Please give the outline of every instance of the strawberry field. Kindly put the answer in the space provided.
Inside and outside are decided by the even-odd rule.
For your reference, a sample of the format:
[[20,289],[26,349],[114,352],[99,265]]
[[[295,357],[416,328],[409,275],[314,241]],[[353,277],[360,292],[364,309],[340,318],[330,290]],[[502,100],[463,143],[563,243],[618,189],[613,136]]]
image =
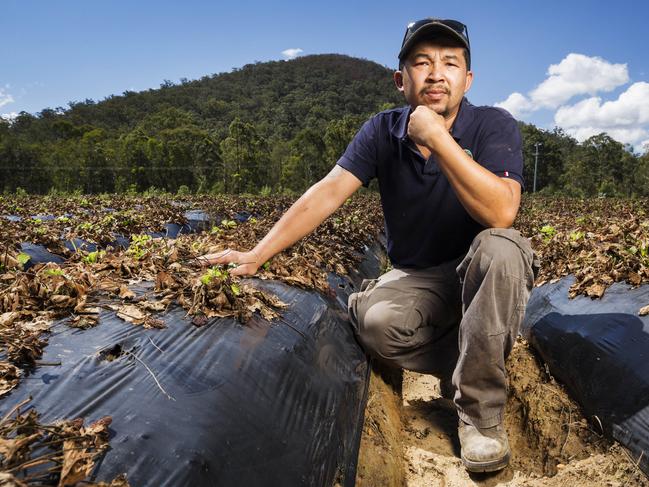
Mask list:
[[[281,319],[286,303],[246,279],[230,276],[228,267],[201,265],[200,256],[228,248],[250,249],[262,238],[294,200],[290,197],[124,196],[97,196],[67,197],[0,197],[0,399],[7,395],[39,365],[48,340],[48,331],[54,322],[82,330],[97,326],[102,311],[113,311],[126,327],[165,328],[161,316],[173,307],[182,307],[195,327],[210,326],[215,317],[234,317],[244,325],[256,314],[269,321]],[[526,197],[515,225],[530,240],[542,263],[537,286],[572,274],[577,279],[569,291],[571,296],[585,295],[598,300],[613,282],[625,282],[634,287],[649,283],[649,200],[581,199]],[[78,421],[51,425],[40,423],[36,411],[4,411],[0,424],[0,452],[2,456],[0,484],[11,481],[16,485],[55,485],[64,478],[69,485],[85,479],[108,444],[109,416],[87,427]],[[383,223],[379,198],[367,192],[350,199],[316,231],[261,266],[257,277],[335,296],[328,275],[352,275],[367,248],[379,241]],[[12,475],[29,466],[30,476],[19,481]],[[649,314],[649,303],[637,310],[639,315]],[[126,479],[116,478],[113,485],[128,485]],[[139,283],[146,286],[146,292],[134,292]]]

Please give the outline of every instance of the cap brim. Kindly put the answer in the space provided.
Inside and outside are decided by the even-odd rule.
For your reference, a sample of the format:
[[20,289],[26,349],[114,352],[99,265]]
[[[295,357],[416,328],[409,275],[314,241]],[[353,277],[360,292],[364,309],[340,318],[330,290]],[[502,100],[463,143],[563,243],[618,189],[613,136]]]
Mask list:
[[414,45],[421,41],[426,39],[430,40],[441,34],[448,37],[455,39],[466,49],[470,49],[467,40],[460,34],[452,28],[442,23],[430,23],[418,29],[403,45],[399,53],[398,57],[402,62],[406,55]]

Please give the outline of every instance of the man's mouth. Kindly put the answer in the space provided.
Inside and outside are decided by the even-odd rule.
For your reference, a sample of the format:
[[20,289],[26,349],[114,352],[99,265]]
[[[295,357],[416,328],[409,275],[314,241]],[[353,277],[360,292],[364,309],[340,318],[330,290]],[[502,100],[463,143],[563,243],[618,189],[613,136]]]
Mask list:
[[448,90],[444,88],[430,88],[428,89],[422,90],[422,92],[423,96],[429,99],[434,100],[438,100],[442,98],[448,94]]

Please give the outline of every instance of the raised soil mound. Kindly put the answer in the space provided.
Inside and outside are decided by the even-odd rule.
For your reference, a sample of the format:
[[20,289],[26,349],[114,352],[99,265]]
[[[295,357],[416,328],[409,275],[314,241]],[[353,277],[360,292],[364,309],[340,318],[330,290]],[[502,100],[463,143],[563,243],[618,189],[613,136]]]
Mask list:
[[401,392],[398,385],[376,373],[372,374],[359,461],[357,486],[456,487],[478,486],[495,487],[564,487],[568,485],[614,487],[649,486],[649,482],[622,447],[605,439],[600,433],[596,420],[586,421],[578,407],[548,373],[524,341],[518,341],[507,363],[510,384],[509,397],[506,409],[506,426],[512,451],[511,465],[502,471],[491,474],[468,474],[459,460],[459,443],[457,437],[457,417],[453,404],[440,396],[439,381],[433,376],[404,372]]

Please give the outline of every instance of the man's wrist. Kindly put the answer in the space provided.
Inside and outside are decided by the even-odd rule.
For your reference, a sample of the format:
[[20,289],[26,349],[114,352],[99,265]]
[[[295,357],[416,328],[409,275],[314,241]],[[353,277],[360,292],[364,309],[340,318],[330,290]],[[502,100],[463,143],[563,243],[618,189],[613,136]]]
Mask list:
[[445,129],[438,129],[436,128],[431,131],[431,134],[426,145],[432,153],[438,154],[444,145],[450,143],[456,143],[449,131]]
[[249,251],[255,256],[255,264],[259,267],[260,267],[271,257],[265,258],[263,250],[257,247],[254,248]]

